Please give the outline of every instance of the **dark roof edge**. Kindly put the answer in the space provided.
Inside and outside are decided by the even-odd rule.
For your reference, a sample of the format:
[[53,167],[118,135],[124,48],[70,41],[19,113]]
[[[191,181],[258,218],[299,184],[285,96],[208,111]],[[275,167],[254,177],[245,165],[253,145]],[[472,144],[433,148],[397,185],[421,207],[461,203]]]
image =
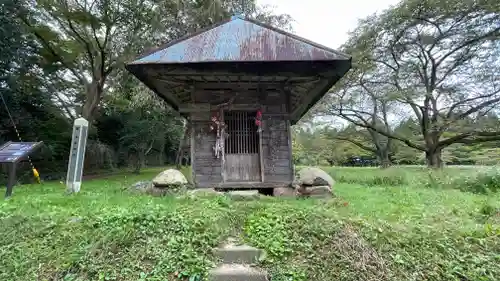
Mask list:
[[148,80],[146,78],[143,74],[138,71],[135,65],[125,65],[125,69],[141,82],[148,88],[157,96],[164,100],[174,111],[179,112],[179,105],[176,104],[173,100],[166,96],[160,93],[156,87]]
[[321,89],[318,93],[322,93],[323,94],[318,94],[313,97],[312,99],[302,111],[297,114],[297,116],[293,116],[291,120],[291,125],[295,125],[308,111],[326,95],[329,89],[333,87],[338,81],[344,77],[347,72],[351,69],[352,65],[352,58],[349,58],[346,62],[345,68],[339,74],[336,79],[332,79],[326,86]]

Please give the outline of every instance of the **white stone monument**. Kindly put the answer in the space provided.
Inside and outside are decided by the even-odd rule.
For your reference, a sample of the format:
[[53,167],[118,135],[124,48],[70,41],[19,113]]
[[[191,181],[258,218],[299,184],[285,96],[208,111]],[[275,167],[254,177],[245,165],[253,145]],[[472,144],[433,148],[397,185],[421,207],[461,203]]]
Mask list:
[[74,122],[71,147],[69,159],[67,175],[66,180],[67,191],[71,193],[76,193],[80,191],[81,184],[83,171],[85,151],[88,133],[88,121],[83,118],[77,118]]

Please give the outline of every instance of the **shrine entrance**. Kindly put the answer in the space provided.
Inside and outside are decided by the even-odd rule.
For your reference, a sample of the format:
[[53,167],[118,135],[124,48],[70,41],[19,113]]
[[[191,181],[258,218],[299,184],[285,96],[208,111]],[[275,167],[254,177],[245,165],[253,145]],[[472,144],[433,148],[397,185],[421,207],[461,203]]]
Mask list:
[[[190,126],[185,129],[186,141],[179,145],[179,159],[189,152],[191,160],[192,184],[198,188],[233,189],[271,189],[291,186],[294,179],[294,168],[292,154],[291,127],[352,68],[350,56],[252,19],[236,16],[145,53],[125,67],[183,117],[189,119]],[[260,123],[264,113],[265,119],[264,124]]]
[[224,123],[227,125],[226,130],[228,136],[225,142],[224,153],[225,160],[224,167],[225,176],[224,181],[229,182],[262,182],[261,169],[261,139],[258,127],[255,122],[256,112],[248,111],[226,111],[224,114]]

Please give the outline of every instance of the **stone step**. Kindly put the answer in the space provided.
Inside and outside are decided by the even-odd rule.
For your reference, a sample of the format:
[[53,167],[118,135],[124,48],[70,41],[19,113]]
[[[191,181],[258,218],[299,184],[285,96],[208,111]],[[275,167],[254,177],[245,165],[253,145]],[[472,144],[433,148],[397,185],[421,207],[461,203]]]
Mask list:
[[236,191],[232,191],[226,192],[230,199],[242,201],[259,199],[260,197],[258,190],[240,190]]
[[245,264],[252,264],[257,263],[259,258],[261,254],[261,250],[247,245],[230,245],[232,244],[215,249],[215,254],[221,259],[224,264],[236,263]]
[[209,272],[209,280],[212,281],[268,281],[267,271],[257,268],[251,267],[247,265],[237,264],[223,264],[218,267],[214,269]]

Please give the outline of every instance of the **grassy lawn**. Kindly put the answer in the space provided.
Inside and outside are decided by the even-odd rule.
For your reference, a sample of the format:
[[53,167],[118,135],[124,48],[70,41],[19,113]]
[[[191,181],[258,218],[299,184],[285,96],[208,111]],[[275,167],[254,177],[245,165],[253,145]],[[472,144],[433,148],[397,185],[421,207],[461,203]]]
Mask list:
[[160,169],[147,169],[140,175],[122,174],[85,182],[79,195],[64,195],[65,188],[62,183],[49,183],[15,188],[13,198],[0,204],[0,280],[198,280],[203,280],[207,270],[216,265],[211,249],[230,236],[237,236],[244,242],[265,249],[267,254],[261,265],[270,271],[274,281],[331,280],[498,280],[500,273],[500,196],[492,191],[498,182],[496,176],[482,176],[480,169],[466,168],[449,168],[441,172],[430,172],[422,168],[401,167],[383,171],[373,168],[325,168],[337,181],[335,188],[337,198],[332,201],[267,198],[254,202],[232,201],[225,197],[210,196],[193,198],[186,196],[156,198],[132,192],[129,188],[134,182],[151,179]]

